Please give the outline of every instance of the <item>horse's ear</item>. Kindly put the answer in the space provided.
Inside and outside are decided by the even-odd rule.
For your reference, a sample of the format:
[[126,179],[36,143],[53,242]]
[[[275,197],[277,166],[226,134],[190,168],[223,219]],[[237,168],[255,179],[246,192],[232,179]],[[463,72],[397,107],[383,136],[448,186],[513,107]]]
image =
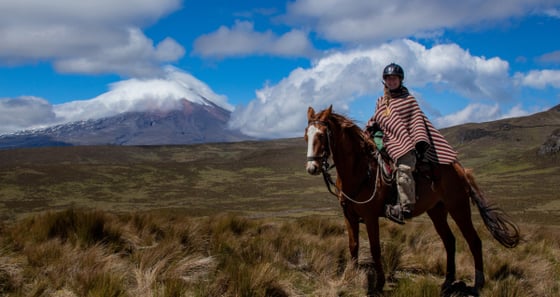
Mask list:
[[325,120],[330,117],[330,116],[332,113],[332,104],[326,109],[325,110],[322,116],[322,119]]
[[315,114],[315,111],[314,110],[310,105],[307,112],[307,116],[308,120],[311,120]]

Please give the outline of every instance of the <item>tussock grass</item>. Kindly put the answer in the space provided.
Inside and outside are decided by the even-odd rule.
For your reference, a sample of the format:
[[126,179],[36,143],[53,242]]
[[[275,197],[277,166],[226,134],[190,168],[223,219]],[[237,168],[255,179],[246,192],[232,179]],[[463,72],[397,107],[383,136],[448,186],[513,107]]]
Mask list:
[[[243,296],[334,296],[363,296],[375,277],[365,264],[355,268],[350,262],[344,225],[341,217],[310,216],[294,219],[254,219],[229,213],[225,213],[207,217],[184,217],[169,213],[132,213],[118,214],[93,210],[72,209],[43,213],[1,225],[0,233],[0,296],[7,296]],[[487,285],[480,294],[484,296],[506,297],[521,296],[557,296],[560,292],[560,252],[557,240],[558,229],[526,228],[526,239],[517,249],[507,250],[491,240],[488,233],[481,232],[485,250]],[[419,219],[402,227],[381,220],[383,258],[388,280],[384,296],[439,296],[440,285],[444,277],[445,258],[443,246],[430,224]],[[467,283],[472,282],[473,264],[465,242],[458,235],[458,277]],[[367,263],[369,256],[367,237],[362,229],[361,263]]]

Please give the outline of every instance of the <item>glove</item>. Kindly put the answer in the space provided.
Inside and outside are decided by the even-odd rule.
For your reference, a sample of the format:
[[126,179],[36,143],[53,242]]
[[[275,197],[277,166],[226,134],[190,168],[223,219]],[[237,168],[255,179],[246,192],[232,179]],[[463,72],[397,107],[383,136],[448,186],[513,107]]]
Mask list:
[[378,150],[381,151],[384,149],[383,140],[383,133],[380,129],[373,134],[373,140]]
[[430,144],[426,142],[422,141],[416,144],[415,149],[418,161],[423,159],[425,154],[430,147]]

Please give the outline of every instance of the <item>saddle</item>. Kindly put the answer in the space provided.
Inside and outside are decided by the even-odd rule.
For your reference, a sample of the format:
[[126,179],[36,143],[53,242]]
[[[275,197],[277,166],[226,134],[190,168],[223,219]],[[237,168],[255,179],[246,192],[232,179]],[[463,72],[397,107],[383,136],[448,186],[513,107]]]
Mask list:
[[[390,156],[384,151],[377,151],[373,154],[381,170],[382,180],[386,185],[390,185],[390,191],[388,196],[386,197],[385,204],[394,205],[398,203],[398,194],[396,184],[396,162],[390,158]],[[439,175],[436,164],[428,160],[417,155],[417,161],[415,170],[413,172],[413,176],[416,184],[421,179],[431,182],[433,188],[434,182],[439,179]]]

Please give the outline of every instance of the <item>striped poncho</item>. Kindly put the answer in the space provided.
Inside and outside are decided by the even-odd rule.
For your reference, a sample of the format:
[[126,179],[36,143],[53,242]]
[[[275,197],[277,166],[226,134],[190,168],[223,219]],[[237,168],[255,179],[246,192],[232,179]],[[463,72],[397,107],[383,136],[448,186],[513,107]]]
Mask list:
[[457,160],[457,154],[436,128],[431,123],[421,110],[415,98],[406,92],[403,97],[392,98],[388,100],[382,96],[377,100],[375,115],[367,122],[366,130],[370,127],[377,125],[384,132],[383,140],[385,148],[390,157],[395,161],[424,142],[425,149],[424,156],[429,161],[441,164],[449,164]]

